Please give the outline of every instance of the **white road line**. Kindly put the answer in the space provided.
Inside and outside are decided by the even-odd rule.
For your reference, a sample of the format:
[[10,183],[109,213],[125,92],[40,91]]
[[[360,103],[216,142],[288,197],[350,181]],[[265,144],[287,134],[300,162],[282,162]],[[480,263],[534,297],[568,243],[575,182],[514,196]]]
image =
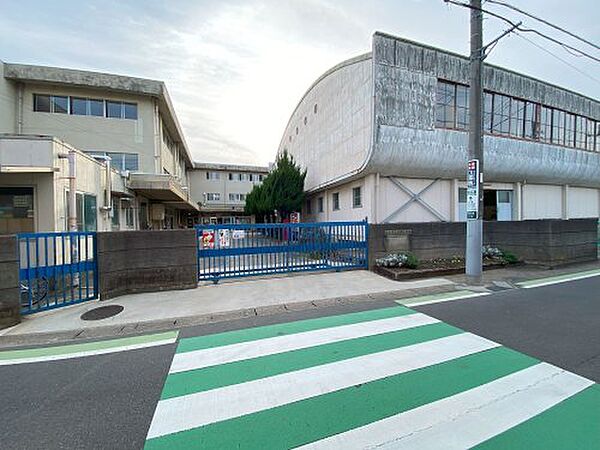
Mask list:
[[450,301],[477,297],[489,295],[491,294],[488,292],[472,292],[470,293],[464,293],[456,295],[446,297],[442,297],[423,301],[412,303],[400,303],[405,306],[410,307],[425,305],[434,303]]
[[367,448],[388,449],[461,449],[470,448],[495,436],[539,414],[593,384],[591,381],[546,363],[541,363],[536,365],[467,391],[349,431],[300,447],[304,449],[363,449]]
[[257,412],[336,391],[349,387],[440,363],[497,347],[499,344],[468,333],[463,333],[418,344],[363,356],[238,384],[159,401],[148,434],[148,439],[154,438]]
[[32,357],[28,357],[0,360],[0,366],[10,365],[31,363],[52,361],[76,358],[99,355],[138,349],[171,344],[176,342],[177,337],[154,341],[108,348],[102,348],[96,349],[63,354],[51,354]]
[[535,288],[545,286],[562,283],[584,279],[593,277],[600,276],[600,271],[595,272],[579,274],[575,274],[567,278],[560,278],[542,279],[538,282],[535,281],[519,283],[520,286],[525,289]]
[[316,330],[246,342],[176,354],[172,362],[169,373],[175,373],[269,355],[352,339],[407,329],[440,322],[438,320],[420,313],[413,314]]

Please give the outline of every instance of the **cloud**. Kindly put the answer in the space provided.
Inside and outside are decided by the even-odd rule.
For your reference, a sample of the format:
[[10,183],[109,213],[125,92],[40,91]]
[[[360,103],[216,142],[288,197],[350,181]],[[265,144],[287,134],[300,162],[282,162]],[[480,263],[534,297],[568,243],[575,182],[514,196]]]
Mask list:
[[[154,0],[140,2],[94,1],[79,2],[63,0],[52,2],[13,2],[4,6],[0,21],[4,38],[0,43],[0,57],[6,60],[96,70],[165,80],[192,152],[197,161],[265,164],[273,159],[289,116],[309,85],[327,69],[343,60],[370,50],[370,37],[376,29],[462,53],[468,52],[468,11],[433,0],[410,1],[374,0],[367,2],[356,0],[215,0],[166,2]],[[597,98],[600,90],[598,84],[513,36],[502,40],[489,58],[490,62],[524,72]],[[557,0],[530,0],[522,7],[584,34],[592,41],[600,40],[595,1],[574,0],[567,4]],[[585,71],[595,75],[597,68],[554,47],[547,47]],[[505,29],[502,23],[489,19],[485,23],[485,36],[488,41]]]

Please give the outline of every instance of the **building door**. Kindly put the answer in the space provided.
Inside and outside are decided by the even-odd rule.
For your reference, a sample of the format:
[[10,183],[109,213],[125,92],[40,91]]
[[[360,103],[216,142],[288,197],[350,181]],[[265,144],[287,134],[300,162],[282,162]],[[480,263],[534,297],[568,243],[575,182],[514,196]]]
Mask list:
[[0,187],[0,234],[10,234],[26,232],[34,232],[34,214],[33,191],[33,187]]
[[513,190],[497,190],[497,221],[511,221],[513,214]]

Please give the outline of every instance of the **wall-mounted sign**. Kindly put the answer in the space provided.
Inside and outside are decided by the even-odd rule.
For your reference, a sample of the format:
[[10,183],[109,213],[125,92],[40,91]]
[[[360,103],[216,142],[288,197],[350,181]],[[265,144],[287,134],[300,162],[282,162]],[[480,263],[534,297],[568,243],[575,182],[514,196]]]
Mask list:
[[466,197],[466,206],[467,220],[477,220],[480,216],[479,206],[481,175],[480,176],[479,160],[475,159],[468,161]]

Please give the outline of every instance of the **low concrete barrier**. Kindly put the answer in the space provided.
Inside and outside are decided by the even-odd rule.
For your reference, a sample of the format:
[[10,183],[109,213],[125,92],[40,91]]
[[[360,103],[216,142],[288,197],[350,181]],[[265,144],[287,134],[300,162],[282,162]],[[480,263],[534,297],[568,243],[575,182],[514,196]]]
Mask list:
[[196,236],[194,229],[180,230],[104,232],[97,234],[100,299],[107,299],[130,293],[148,292],[177,289],[188,289],[197,287],[197,269]]
[[14,325],[20,322],[19,285],[18,272],[19,268],[17,256],[17,244],[16,237],[11,235],[0,236],[0,329],[6,328]]
[[[521,259],[528,263],[551,267],[580,262],[584,262],[597,260],[598,219],[594,218],[562,220],[557,219],[493,222],[484,222],[484,244],[496,246],[511,252]],[[464,256],[465,246],[466,224],[462,222],[432,222],[430,223],[410,223],[370,225],[369,236],[369,267],[373,268],[375,259],[389,253],[405,250],[413,252],[419,259],[445,258],[455,256]]]

